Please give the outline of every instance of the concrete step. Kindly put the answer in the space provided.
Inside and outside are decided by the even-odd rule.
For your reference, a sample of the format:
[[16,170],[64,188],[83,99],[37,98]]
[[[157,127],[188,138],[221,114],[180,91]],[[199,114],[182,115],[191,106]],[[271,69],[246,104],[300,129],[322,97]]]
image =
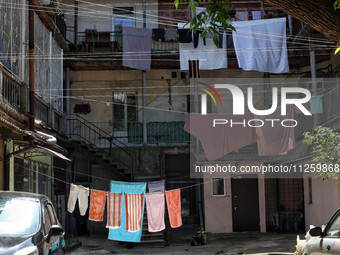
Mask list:
[[164,234],[161,232],[159,232],[151,233],[147,231],[143,231],[142,234],[142,240],[164,240]]
[[162,240],[140,240],[142,241],[138,243],[134,243],[134,246],[137,247],[148,247],[159,248],[163,248],[164,246],[164,239]]

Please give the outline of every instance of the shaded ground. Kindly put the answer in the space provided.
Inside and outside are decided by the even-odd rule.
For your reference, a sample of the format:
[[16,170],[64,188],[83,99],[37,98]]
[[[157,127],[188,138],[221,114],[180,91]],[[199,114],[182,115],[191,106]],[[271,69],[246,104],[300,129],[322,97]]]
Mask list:
[[[115,241],[108,240],[107,237],[80,237],[79,240],[83,242],[83,247],[66,254],[79,255],[88,255],[95,254],[99,255],[103,254],[130,254],[136,254],[140,255],[145,254],[162,254],[167,255],[176,254],[186,254],[190,255],[195,254],[209,255],[220,254],[222,255],[229,254],[292,254],[295,252],[296,238],[297,234],[279,234],[245,233],[240,233],[238,234],[234,234],[219,236],[207,236],[207,245],[192,246],[190,245],[191,237],[175,237],[173,241],[167,246],[163,248],[140,247],[136,245],[134,248],[130,249],[125,248],[124,246]],[[303,237],[302,233],[299,237]]]

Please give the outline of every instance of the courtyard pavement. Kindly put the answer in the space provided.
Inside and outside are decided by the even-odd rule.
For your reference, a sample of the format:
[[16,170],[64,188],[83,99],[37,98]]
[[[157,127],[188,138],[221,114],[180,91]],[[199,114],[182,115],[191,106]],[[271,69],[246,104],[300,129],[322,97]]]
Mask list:
[[[153,254],[174,255],[185,254],[190,255],[195,254],[210,255],[221,254],[219,255],[246,254],[294,254],[296,242],[297,234],[258,233],[249,233],[244,233],[216,235],[208,235],[206,245],[192,246],[190,243],[192,239],[191,237],[173,237],[169,245],[168,245],[163,248],[143,247],[137,244],[132,248],[128,249],[118,242],[106,239],[108,237],[99,236],[79,237],[79,239],[82,243],[82,247],[72,252],[66,254],[79,255],[90,255],[94,254],[98,255],[111,254],[129,255],[136,254],[140,255],[145,254]],[[304,234],[300,233],[300,239],[304,239]]]

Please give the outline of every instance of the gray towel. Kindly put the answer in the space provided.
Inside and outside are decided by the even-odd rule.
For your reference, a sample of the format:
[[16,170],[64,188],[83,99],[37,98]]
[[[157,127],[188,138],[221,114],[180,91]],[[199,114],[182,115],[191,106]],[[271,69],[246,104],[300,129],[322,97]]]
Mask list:
[[151,56],[152,34],[152,29],[145,28],[123,27],[123,66],[129,67],[134,69],[145,70],[150,70],[151,66]]

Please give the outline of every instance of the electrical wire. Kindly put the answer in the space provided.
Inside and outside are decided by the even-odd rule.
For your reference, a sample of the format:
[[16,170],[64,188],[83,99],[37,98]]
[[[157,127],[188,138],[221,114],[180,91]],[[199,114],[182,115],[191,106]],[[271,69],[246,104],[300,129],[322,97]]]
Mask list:
[[[95,4],[97,3],[90,3],[96,6],[101,6],[107,8],[107,5]],[[100,13],[101,14],[108,13],[106,12],[100,11],[96,11],[96,14]],[[89,11],[93,11],[93,9],[90,9],[89,8],[85,9],[86,11],[87,14]],[[324,43],[325,42],[331,43],[330,40],[326,39],[325,39]],[[143,14],[140,12],[134,11],[135,14]],[[73,5],[69,5],[71,9],[75,7]],[[320,39],[314,39],[315,43],[318,40],[322,40]],[[111,18],[113,14],[110,13],[110,18]],[[305,39],[307,42],[308,38],[309,37],[304,37],[307,39]],[[81,1],[84,2],[89,3],[91,2]],[[158,18],[161,16],[155,16]],[[97,14],[95,17],[98,18]],[[159,24],[159,22],[158,22],[155,24]],[[159,3],[158,5],[160,5]],[[115,8],[117,8],[116,6]]]
[[[17,163],[9,163],[13,165],[23,169],[24,171],[25,169],[27,170],[44,176],[57,181],[70,185],[74,183],[72,183],[68,182],[47,174],[43,173],[38,170],[35,170],[28,167],[23,166]],[[193,185],[185,186],[178,189],[185,189],[194,187],[200,185],[204,185],[204,184],[213,182],[214,180],[211,179],[210,181],[201,182]],[[92,178],[93,178],[110,182],[113,180],[109,179],[108,179],[92,175],[87,175]],[[165,182],[170,181],[170,178],[169,180],[165,180]],[[82,174],[78,172],[77,174]],[[55,167],[54,167],[52,168],[57,168]]]

